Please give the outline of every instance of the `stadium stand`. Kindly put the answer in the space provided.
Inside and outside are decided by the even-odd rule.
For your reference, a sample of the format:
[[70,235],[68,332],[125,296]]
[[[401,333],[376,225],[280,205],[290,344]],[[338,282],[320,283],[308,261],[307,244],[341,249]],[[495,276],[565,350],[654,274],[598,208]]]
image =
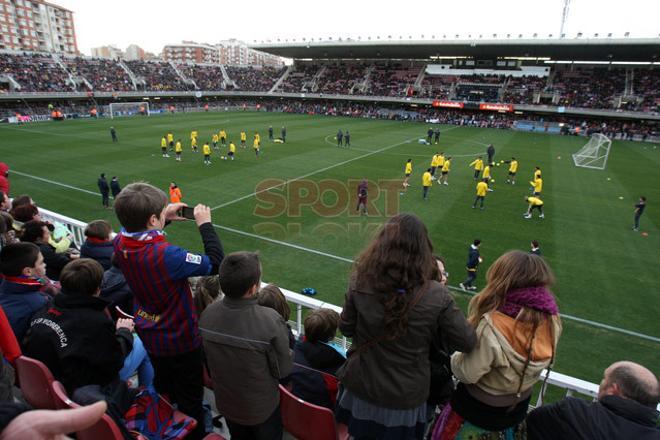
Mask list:
[[234,81],[236,90],[268,92],[282,75],[286,68],[279,69],[271,67],[264,67],[258,68],[250,66],[246,67],[226,66],[228,76]]
[[226,88],[224,85],[224,79],[222,71],[219,65],[203,64],[187,64],[185,65],[178,65],[178,69],[182,72],[184,76],[193,80],[198,89],[203,90],[220,90]]
[[80,78],[82,83],[82,90],[90,90],[110,92],[115,91],[133,91],[134,89],[132,82],[126,71],[115,61],[105,59],[77,57],[75,58],[66,58],[63,60],[68,70],[76,77]]
[[135,61],[126,61],[126,64],[142,84],[137,87],[144,87],[144,90],[153,91],[183,91],[191,89],[176,72],[170,63],[143,61]]
[[7,75],[19,85],[18,89],[23,92],[68,92],[76,89],[70,82],[67,73],[62,67],[53,57],[48,54],[12,54],[4,52],[0,54],[0,76]]

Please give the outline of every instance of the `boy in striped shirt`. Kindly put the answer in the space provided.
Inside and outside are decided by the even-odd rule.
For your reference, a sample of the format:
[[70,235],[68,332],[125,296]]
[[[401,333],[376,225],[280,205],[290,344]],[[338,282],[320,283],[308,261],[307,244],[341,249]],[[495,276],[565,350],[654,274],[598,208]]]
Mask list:
[[173,245],[167,242],[163,229],[169,222],[184,220],[178,213],[186,204],[180,203],[167,204],[167,195],[159,189],[146,183],[133,183],[125,188],[116,199],[114,209],[123,228],[114,241],[115,260],[125,277],[134,295],[135,328],[149,354],[155,373],[154,386],[159,393],[168,395],[181,411],[197,420],[198,424],[193,438],[202,438],[204,431],[202,356],[198,320],[188,279],[189,277],[216,274],[224,255],[220,241],[211,222],[210,208],[200,204],[194,208],[194,216],[204,245],[205,255],[199,255]]

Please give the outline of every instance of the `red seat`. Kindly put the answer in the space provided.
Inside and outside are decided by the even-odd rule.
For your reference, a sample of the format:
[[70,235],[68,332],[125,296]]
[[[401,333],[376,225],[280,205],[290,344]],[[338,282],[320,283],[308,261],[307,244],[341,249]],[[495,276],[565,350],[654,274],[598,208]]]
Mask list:
[[55,399],[52,390],[52,385],[54,378],[52,374],[46,365],[40,361],[26,356],[20,356],[15,360],[16,368],[16,372],[26,401],[35,409],[56,409]]
[[[108,414],[104,414],[98,422],[92,426],[76,433],[76,438],[80,440],[123,440],[124,437],[116,424]],[[81,406],[70,400],[63,385],[57,380],[52,383],[52,390],[55,398],[57,409],[73,409]],[[145,438],[141,436],[138,438]]]
[[347,433],[336,424],[333,413],[330,409],[312,404],[300,399],[294,395],[280,384],[280,407],[284,429],[297,439],[302,440],[335,440],[347,438]]
[[203,440],[227,440],[223,436],[216,433],[210,433],[205,436]]

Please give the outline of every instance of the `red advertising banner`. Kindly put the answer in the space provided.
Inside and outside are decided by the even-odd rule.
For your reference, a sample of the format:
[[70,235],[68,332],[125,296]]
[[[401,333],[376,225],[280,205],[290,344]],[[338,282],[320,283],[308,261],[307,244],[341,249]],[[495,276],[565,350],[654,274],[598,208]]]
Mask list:
[[514,106],[511,104],[498,104],[486,103],[482,103],[478,106],[480,110],[499,111],[511,112],[514,111]]
[[456,108],[460,109],[464,108],[464,102],[444,101],[435,100],[432,102],[432,106],[435,107]]

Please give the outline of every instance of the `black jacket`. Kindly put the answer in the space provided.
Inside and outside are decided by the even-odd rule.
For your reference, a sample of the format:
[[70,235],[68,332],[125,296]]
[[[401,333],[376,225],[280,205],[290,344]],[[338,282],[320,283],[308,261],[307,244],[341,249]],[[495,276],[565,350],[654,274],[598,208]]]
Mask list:
[[556,403],[539,407],[531,412],[527,418],[528,439],[533,440],[570,439],[575,440],[600,439],[604,440],[615,439],[656,440],[660,437],[660,430],[656,425],[659,413],[653,408],[644,406],[632,400],[616,396],[606,396],[594,403],[575,398],[568,397]]
[[128,283],[120,269],[114,266],[104,272],[101,288],[100,297],[110,302],[110,313],[114,316],[116,316],[115,306],[119,306],[125,313],[133,313],[133,293]]
[[474,248],[472,244],[469,249],[468,257],[466,265],[468,271],[476,271],[479,264],[479,259],[480,255],[478,247]]
[[323,376],[320,372],[327,373],[335,377],[338,369],[344,364],[346,358],[329,345],[320,342],[312,343],[305,341],[296,343],[294,350],[294,366],[290,378],[292,385],[292,393],[310,403],[329,408],[333,407],[334,401],[329,394],[328,388]]
[[107,180],[104,178],[99,178],[97,182],[97,184],[101,193],[104,194],[108,194],[109,192],[109,186]]
[[111,180],[110,183],[110,187],[113,197],[115,197],[121,192],[121,188],[119,183],[118,180]]
[[49,243],[35,243],[38,245],[46,263],[46,274],[49,279],[57,281],[64,266],[70,262],[71,260],[67,254],[60,253],[56,253],[54,248]]
[[109,303],[101,298],[71,294],[63,292],[55,297],[52,306],[44,308],[33,317],[26,339],[24,353],[45,363],[56,379],[62,382],[69,393],[82,386],[93,384],[104,386],[117,379],[125,358],[132,348],[132,334],[126,329],[116,330],[113,321],[103,312]]
[[112,241],[102,242],[93,242],[88,239],[82,244],[80,250],[81,258],[90,258],[95,260],[101,264],[104,270],[110,269],[111,265],[111,257],[114,251],[114,249]]

